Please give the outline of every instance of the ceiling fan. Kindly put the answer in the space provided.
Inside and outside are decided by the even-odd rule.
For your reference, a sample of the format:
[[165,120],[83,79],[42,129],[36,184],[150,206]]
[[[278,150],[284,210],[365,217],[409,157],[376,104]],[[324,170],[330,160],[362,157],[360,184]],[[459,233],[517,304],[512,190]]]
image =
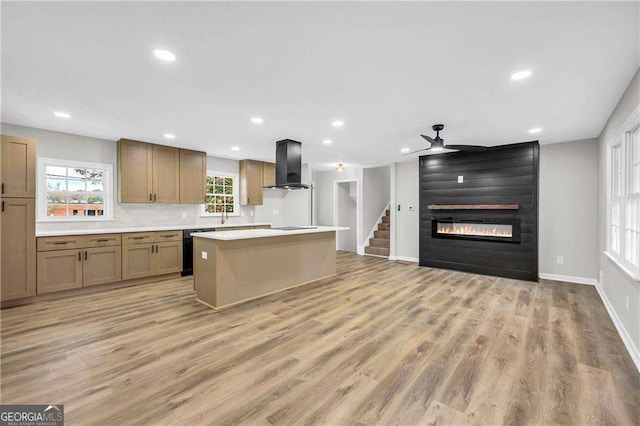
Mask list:
[[440,138],[439,134],[444,128],[444,124],[436,124],[431,127],[436,133],[435,139],[429,136],[425,135],[419,135],[424,139],[430,143],[430,147],[405,154],[405,156],[414,154],[418,152],[424,151],[439,152],[445,150],[443,149],[475,152],[486,151],[487,147],[483,146],[473,145],[445,145],[444,139]]

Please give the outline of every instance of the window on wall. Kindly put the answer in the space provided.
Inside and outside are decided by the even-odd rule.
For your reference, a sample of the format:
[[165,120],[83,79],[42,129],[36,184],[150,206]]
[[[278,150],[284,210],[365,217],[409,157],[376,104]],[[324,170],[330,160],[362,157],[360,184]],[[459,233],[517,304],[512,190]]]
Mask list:
[[219,172],[208,172],[206,186],[206,202],[203,206],[202,211],[202,216],[219,216],[223,213],[233,216],[239,216],[238,181],[238,175],[234,174]]
[[45,221],[103,220],[112,218],[112,199],[111,182],[112,166],[108,164],[103,164],[69,161],[56,159],[40,158],[38,166],[39,181],[38,186],[38,220]]
[[636,279],[640,278],[640,106],[626,122],[608,147],[609,152],[608,187],[608,225],[607,254],[616,262]]

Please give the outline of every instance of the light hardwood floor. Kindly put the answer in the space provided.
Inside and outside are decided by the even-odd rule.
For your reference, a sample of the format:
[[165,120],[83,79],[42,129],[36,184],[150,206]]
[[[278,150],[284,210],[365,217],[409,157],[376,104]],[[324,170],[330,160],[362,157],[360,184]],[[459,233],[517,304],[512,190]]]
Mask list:
[[539,284],[419,267],[413,264],[340,253],[338,278],[280,294],[218,313],[195,302],[191,277],[2,310],[2,403],[64,403],[68,424],[324,424],[331,425],[354,424],[599,424],[638,425],[640,421],[640,377],[593,287],[549,282]]

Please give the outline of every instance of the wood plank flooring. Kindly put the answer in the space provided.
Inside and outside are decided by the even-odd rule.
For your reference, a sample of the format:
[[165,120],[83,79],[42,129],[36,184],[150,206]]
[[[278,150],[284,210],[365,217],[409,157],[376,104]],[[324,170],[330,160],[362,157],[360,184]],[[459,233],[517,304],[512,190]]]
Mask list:
[[1,403],[64,403],[67,424],[146,424],[179,425],[190,424],[313,425],[371,424],[394,425],[441,424],[515,425],[536,424],[640,424],[640,378],[594,288],[589,286],[546,282],[534,283],[419,267],[412,264],[339,252],[339,277],[217,313],[196,302],[190,277],[3,310],[1,314]]

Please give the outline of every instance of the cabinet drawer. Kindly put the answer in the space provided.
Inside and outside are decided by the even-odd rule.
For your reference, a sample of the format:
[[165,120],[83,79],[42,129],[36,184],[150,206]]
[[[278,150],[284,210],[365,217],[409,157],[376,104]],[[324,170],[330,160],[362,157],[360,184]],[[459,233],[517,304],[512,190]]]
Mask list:
[[95,247],[113,246],[117,246],[121,244],[121,234],[98,234],[94,235],[89,235],[85,236],[84,247],[88,248]]
[[74,249],[83,247],[84,240],[84,236],[60,236],[56,237],[43,237],[37,238],[37,251],[48,251],[68,249]]
[[182,231],[175,230],[177,231],[166,231],[156,232],[156,237],[154,241],[158,242],[173,241],[180,241],[182,238]]
[[138,244],[149,243],[155,241],[155,232],[140,232],[138,233],[130,233],[122,234],[122,244],[125,245]]
[[271,229],[271,226],[269,225],[258,225],[253,227],[255,229]]

